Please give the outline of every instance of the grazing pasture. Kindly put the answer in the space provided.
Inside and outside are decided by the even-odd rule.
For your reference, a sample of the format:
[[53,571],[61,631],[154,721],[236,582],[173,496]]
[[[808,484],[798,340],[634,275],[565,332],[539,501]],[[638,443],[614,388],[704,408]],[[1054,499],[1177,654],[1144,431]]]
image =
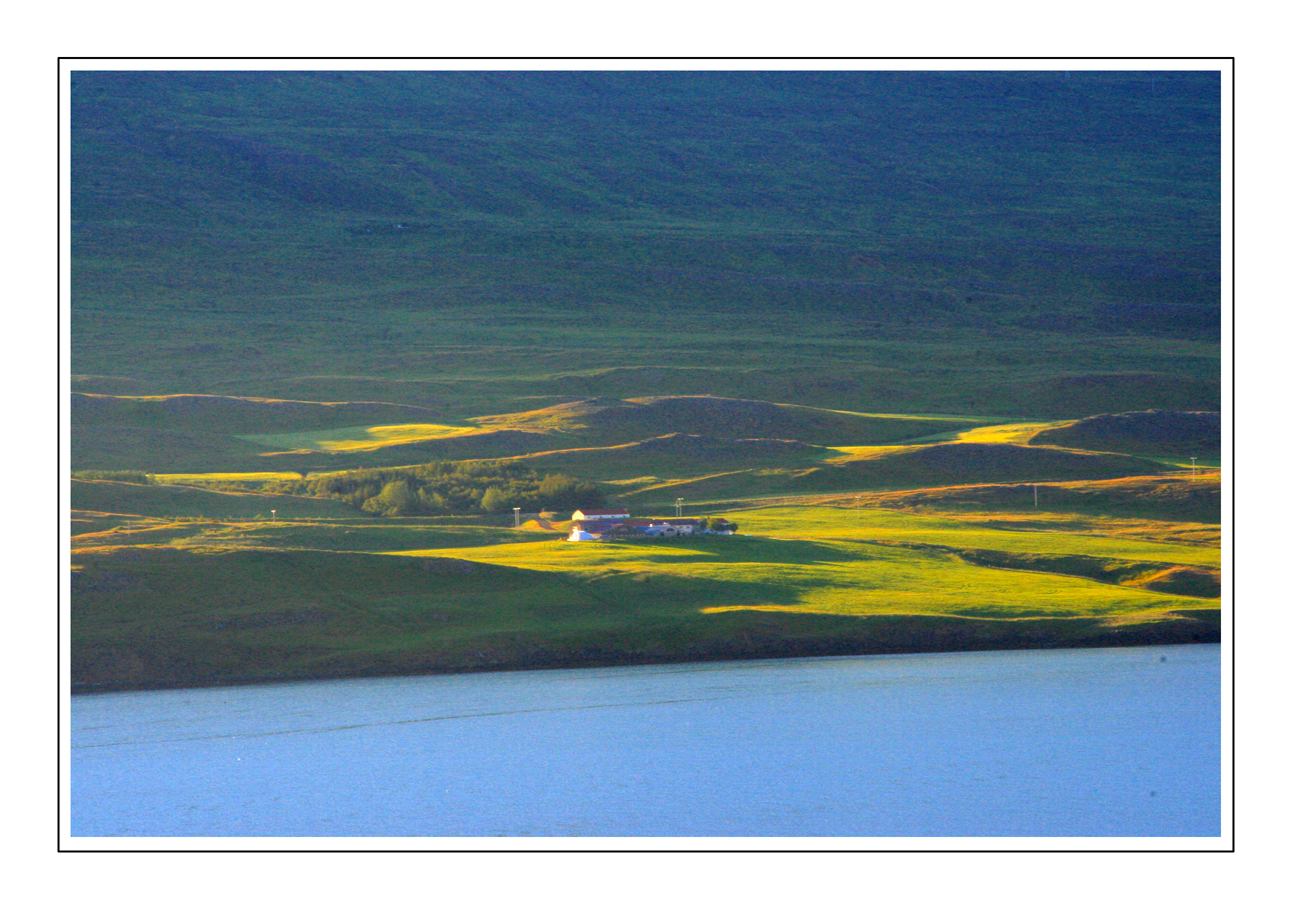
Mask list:
[[[71,381],[72,679],[77,690],[350,675],[818,654],[1217,640],[1222,573],[1220,82],[1217,72],[479,72],[84,72],[71,76]],[[735,516],[738,535],[605,543],[567,543],[570,511],[607,505],[641,516]]]

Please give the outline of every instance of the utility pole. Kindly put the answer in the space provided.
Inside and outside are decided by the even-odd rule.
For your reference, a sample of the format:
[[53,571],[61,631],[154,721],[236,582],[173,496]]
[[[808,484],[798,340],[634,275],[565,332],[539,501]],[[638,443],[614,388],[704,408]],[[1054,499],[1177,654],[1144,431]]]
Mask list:
[[276,509],[271,509],[271,522],[276,524]]
[[680,497],[676,499],[676,515],[679,520],[681,518],[683,498]]
[[518,528],[520,527],[520,507],[514,507],[513,509],[515,517],[515,527]]
[[1039,502],[1038,489],[1037,484],[1033,483],[1034,499],[1034,508],[1039,508]]
[[1190,456],[1191,464],[1191,480],[1196,480],[1196,456]]

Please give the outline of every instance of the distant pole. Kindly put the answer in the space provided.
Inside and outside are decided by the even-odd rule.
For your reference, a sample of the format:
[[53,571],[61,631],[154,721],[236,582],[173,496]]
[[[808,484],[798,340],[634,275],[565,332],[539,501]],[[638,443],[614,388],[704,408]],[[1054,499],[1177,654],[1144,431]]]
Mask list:
[[679,520],[681,518],[683,498],[680,497],[676,499],[676,515]]
[[271,509],[271,522],[276,523],[276,509]]
[[515,517],[515,527],[519,529],[520,523],[520,507],[514,507],[513,509]]
[[855,496],[855,508],[858,512],[858,516],[860,516],[860,495]]
[[1038,489],[1037,484],[1033,484],[1034,498],[1034,508],[1039,508],[1039,502]]
[[1196,480],[1196,456],[1190,456],[1191,464],[1191,479]]

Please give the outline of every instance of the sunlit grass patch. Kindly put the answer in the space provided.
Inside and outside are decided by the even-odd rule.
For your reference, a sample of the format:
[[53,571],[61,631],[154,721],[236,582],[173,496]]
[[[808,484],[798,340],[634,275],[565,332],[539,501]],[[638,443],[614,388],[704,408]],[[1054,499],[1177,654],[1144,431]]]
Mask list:
[[278,434],[242,435],[238,438],[268,447],[290,451],[345,452],[373,451],[384,447],[473,434],[480,430],[471,427],[425,424],[347,427],[338,429]]
[[911,451],[938,442],[949,442],[987,444],[1011,444],[1026,445],[1034,435],[1043,430],[1070,424],[1066,422],[1035,422],[1031,423],[1011,423],[981,426],[945,433],[934,438],[922,439],[915,443],[902,445],[832,446],[831,450],[841,452],[845,457],[835,458],[830,462],[843,462],[853,459],[870,459],[902,451]]
[[221,472],[199,473],[164,473],[150,474],[156,482],[164,484],[183,484],[200,485],[208,483],[217,483],[240,482],[255,483],[299,478],[299,474],[294,472],[272,471],[263,472]]
[[568,405],[556,405],[556,406],[515,413],[474,417],[469,420],[486,430],[495,431],[507,430],[546,433],[571,433],[586,427],[582,422],[571,416]]
[[[694,605],[709,614],[732,608],[754,608],[842,615],[913,614],[989,618],[1008,618],[1118,615],[1195,606],[1186,587],[1129,586],[1082,575],[1062,564],[1050,572],[1043,566],[1069,555],[1171,564],[1210,564],[1214,550],[1052,533],[991,531],[945,519],[870,511],[867,521],[836,520],[816,509],[800,523],[789,510],[743,512],[741,535],[664,541],[507,544],[482,548],[389,552],[414,557],[436,555],[585,578],[646,573],[702,582],[708,590],[727,584],[753,584],[767,592],[768,601],[698,602]],[[955,550],[992,550],[1042,556],[1014,569],[965,561]],[[789,535],[805,530],[809,521],[817,528],[816,536]],[[748,525],[761,535],[744,535]]]
[[1218,548],[1165,544],[1133,539],[1060,532],[1028,532],[993,528],[951,517],[874,509],[816,508],[769,508],[741,512],[738,518],[742,533],[787,538],[835,539],[903,544],[921,544],[1006,551],[1085,555],[1182,564],[1220,565],[1221,552]]
[[870,446],[831,446],[829,450],[840,452],[843,456],[830,458],[828,462],[835,464],[858,460],[874,459],[898,452],[918,450],[922,445],[872,445]]
[[957,433],[955,440],[964,443],[1005,444],[1028,444],[1035,435],[1044,430],[1070,425],[1070,422],[1039,422],[1035,423],[1016,423],[977,427]]
[[[443,520],[166,521],[127,535],[106,534],[77,549],[73,600],[74,676],[82,683],[161,679],[281,677],[598,664],[803,654],[805,645],[836,653],[1117,644],[1106,632],[1166,634],[1177,643],[1215,632],[1216,601],[1203,599],[1217,575],[1169,558],[1183,548],[1061,533],[989,530],[949,518],[896,512],[781,508],[741,512],[741,534],[601,543],[553,539],[539,523],[519,529]],[[1153,561],[1132,586],[1094,561],[1061,557],[1069,549],[1097,550],[1102,542],[1118,557]],[[967,548],[996,545],[971,563]],[[1042,557],[997,557],[1012,544],[1024,556]]]

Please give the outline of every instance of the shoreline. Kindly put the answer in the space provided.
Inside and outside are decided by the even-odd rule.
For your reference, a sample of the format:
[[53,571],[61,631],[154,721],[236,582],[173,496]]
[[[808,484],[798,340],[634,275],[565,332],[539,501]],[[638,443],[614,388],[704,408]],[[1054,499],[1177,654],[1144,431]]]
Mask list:
[[285,672],[280,674],[120,679],[71,682],[71,695],[228,687],[300,682],[610,667],[870,655],[909,655],[1003,651],[1120,648],[1221,643],[1220,609],[1202,609],[1164,621],[1116,626],[1085,618],[1049,618],[1000,620],[891,615],[844,619],[863,623],[850,634],[797,635],[759,615],[744,621],[746,633],[715,639],[693,640],[671,652],[621,648],[588,640],[576,649],[554,646],[546,651],[532,641],[471,660],[456,660],[444,653],[407,654],[391,665],[392,654],[377,654],[374,662],[323,672]]

